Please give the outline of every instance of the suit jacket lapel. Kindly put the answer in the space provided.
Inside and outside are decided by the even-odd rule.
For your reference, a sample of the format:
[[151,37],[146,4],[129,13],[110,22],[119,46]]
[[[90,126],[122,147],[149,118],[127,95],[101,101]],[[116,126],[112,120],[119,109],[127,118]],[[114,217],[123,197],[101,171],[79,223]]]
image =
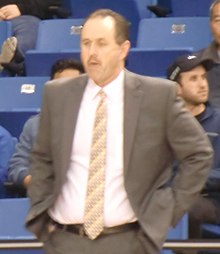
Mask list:
[[125,74],[125,93],[124,98],[125,96],[124,107],[124,169],[125,175],[128,168],[130,155],[134,139],[136,129],[139,115],[142,96],[141,84],[140,83],[137,78],[135,78],[134,74],[131,73],[126,71]]
[[82,78],[77,80],[77,84],[73,84],[70,88],[70,89],[65,91],[66,93],[64,97],[64,102],[63,109],[65,109],[66,110],[60,113],[63,114],[63,119],[62,138],[62,142],[61,146],[63,158],[62,156],[62,180],[65,180],[66,175],[66,171],[67,171],[69,167],[71,154],[72,150],[73,137],[75,130],[76,123],[79,109],[82,98],[87,82],[87,78],[88,77],[84,76]]

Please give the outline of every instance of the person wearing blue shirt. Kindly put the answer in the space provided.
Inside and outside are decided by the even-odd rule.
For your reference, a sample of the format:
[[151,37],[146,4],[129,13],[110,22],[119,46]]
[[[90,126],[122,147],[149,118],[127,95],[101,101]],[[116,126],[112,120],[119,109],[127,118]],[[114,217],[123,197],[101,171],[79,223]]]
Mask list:
[[202,126],[210,140],[214,151],[213,163],[206,183],[201,194],[189,211],[189,238],[202,238],[202,224],[207,223],[216,224],[220,223],[220,144],[220,109],[211,105],[208,100],[209,92],[209,86],[207,78],[207,72],[212,65],[212,61],[202,58],[198,53],[193,55],[184,55],[179,57],[168,67],[167,74],[168,79],[175,81],[179,84],[179,95],[184,99],[186,106]]
[[6,129],[1,126],[0,127],[0,198],[4,197],[5,193],[4,185],[3,184],[7,177],[8,163],[14,151],[14,149],[15,141],[11,135]]

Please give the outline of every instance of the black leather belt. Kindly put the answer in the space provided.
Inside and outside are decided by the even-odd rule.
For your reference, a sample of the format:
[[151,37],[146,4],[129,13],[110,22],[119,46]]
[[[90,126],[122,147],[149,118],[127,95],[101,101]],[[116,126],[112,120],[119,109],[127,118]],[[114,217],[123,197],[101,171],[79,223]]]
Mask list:
[[[87,236],[86,232],[85,232],[83,224],[61,224],[51,219],[50,226],[54,227],[54,229],[58,228],[59,229],[82,236]],[[125,232],[131,230],[138,230],[139,228],[139,223],[137,222],[131,222],[133,223],[129,223],[116,226],[112,227],[105,227],[100,235],[105,235],[119,233]]]

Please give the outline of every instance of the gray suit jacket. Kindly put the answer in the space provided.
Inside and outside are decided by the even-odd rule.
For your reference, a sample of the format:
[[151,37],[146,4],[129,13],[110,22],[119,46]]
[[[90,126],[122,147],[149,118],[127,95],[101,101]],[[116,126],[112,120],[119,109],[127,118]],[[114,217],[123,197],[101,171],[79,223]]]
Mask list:
[[[176,86],[173,82],[162,79],[140,76],[125,70],[125,78],[124,87],[125,91],[124,100],[124,182],[130,203],[144,231],[157,247],[161,247],[169,227],[175,225],[190,206],[205,183],[212,160],[212,150],[203,130],[191,114],[184,108],[182,100],[176,97]],[[66,175],[69,164],[73,138],[81,100],[88,78],[86,74],[78,78],[66,81],[58,80],[50,82],[45,86],[38,137],[32,155],[32,162],[31,174],[33,179],[28,192],[31,199],[31,208],[27,217],[27,227],[43,241],[42,229],[47,217],[46,210],[53,205],[66,179]],[[174,158],[180,162],[179,170],[173,179],[172,163]]]

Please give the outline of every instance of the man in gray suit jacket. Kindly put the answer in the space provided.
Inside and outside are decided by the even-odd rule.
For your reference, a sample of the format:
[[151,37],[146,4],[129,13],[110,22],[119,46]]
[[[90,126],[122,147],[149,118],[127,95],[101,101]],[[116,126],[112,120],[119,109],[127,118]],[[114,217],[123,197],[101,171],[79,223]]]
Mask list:
[[[55,254],[152,254],[159,253],[170,226],[175,226],[184,213],[188,210],[205,183],[212,160],[212,150],[202,128],[185,108],[182,101],[176,94],[176,85],[171,81],[137,75],[124,69],[125,59],[129,51],[130,45],[128,38],[128,24],[122,16],[110,10],[101,9],[94,12],[86,19],[81,32],[81,58],[87,73],[78,78],[66,81],[57,80],[49,82],[45,87],[37,141],[33,149],[31,173],[32,181],[28,190],[31,201],[31,206],[26,222],[28,227],[44,244],[45,252]],[[102,149],[96,150],[96,158],[91,161],[90,155],[94,150],[93,124],[98,110],[99,114],[101,109],[105,108],[99,116],[99,146],[102,139]],[[179,170],[174,176],[172,169],[174,159],[179,161]],[[100,167],[104,172],[104,178],[95,181],[97,175],[101,175]],[[93,180],[93,189],[87,192],[87,181],[89,186]],[[104,154],[105,160],[92,167],[93,163],[102,159]],[[104,187],[103,193],[97,198],[96,194]],[[93,199],[92,205],[87,203]],[[103,125],[107,132],[103,132]]]

